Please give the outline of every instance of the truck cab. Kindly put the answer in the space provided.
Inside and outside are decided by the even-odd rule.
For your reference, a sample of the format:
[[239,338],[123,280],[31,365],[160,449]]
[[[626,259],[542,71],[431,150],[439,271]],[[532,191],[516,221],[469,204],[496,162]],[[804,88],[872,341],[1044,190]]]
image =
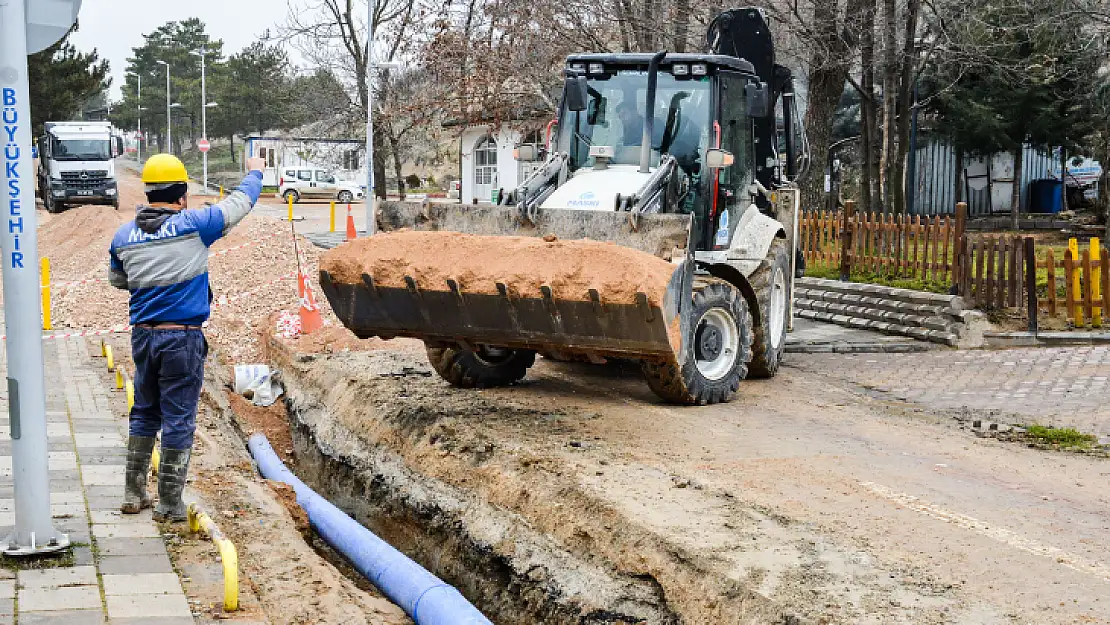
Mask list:
[[114,135],[110,122],[46,122],[44,135],[38,141],[39,168],[38,173],[38,189],[47,211],[59,212],[69,205],[88,204],[108,204],[118,208],[120,201],[114,159],[122,153],[122,138]]

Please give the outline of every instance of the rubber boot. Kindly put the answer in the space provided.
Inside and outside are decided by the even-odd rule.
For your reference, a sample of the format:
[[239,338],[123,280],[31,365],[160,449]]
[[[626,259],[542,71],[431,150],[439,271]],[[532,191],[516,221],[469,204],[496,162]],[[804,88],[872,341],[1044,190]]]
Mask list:
[[137,514],[143,509],[151,507],[152,502],[147,486],[152,454],[156,441],[155,437],[130,436],[128,440],[127,458],[125,476],[124,499],[120,509],[124,514]]
[[153,515],[154,520],[179,522],[187,520],[187,512],[182,497],[186,481],[190,457],[192,449],[171,449],[163,447],[162,449],[158,480],[158,492],[159,500],[155,508]]

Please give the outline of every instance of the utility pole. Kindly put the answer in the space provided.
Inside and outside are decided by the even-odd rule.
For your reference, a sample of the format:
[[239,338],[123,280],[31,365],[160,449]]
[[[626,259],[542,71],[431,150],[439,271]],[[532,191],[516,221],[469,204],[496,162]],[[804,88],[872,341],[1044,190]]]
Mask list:
[[367,167],[366,217],[367,221],[366,228],[367,237],[376,234],[376,213],[375,208],[376,202],[373,152],[374,148],[373,131],[373,91],[374,65],[373,59],[374,39],[374,19],[377,7],[377,0],[368,0],[367,29],[366,77],[367,99],[366,157]]
[[143,139],[141,121],[141,114],[142,110],[141,101],[141,75],[136,73],[137,85],[137,90],[136,94],[137,98],[137,127],[139,138],[138,136],[137,149],[137,161],[141,167],[142,164],[142,145]]
[[167,130],[166,135],[166,148],[162,151],[172,154],[172,132],[171,109],[171,94],[170,71],[170,65],[165,61],[159,60],[156,62],[166,67],[166,126]]
[[80,7],[80,0],[53,2],[49,8],[42,6],[34,22],[29,25],[25,1],[0,1],[0,141],[4,146],[0,159],[0,178],[4,191],[0,207],[0,219],[7,222],[0,230],[0,246],[7,363],[7,407],[9,415],[16,527],[0,544],[0,551],[9,556],[34,556],[66,549],[70,544],[68,536],[54,528],[51,514],[41,309],[39,261],[32,166],[27,54],[41,51],[60,39],[75,21]]

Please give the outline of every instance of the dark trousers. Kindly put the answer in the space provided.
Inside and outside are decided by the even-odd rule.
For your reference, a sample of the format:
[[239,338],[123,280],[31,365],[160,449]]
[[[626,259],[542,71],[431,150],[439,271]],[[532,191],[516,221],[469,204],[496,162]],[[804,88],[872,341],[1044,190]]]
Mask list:
[[193,443],[196,413],[203,381],[205,360],[208,352],[207,342],[201,329],[175,330],[134,327],[132,331],[132,352],[136,370],[134,405],[130,414],[129,433],[133,436],[155,437],[161,429],[163,447],[169,449],[190,449]]

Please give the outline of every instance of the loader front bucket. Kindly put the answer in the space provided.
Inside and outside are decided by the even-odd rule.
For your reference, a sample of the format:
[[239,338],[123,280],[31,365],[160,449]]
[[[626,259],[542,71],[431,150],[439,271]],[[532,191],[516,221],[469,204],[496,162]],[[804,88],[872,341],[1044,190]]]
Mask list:
[[[382,234],[349,243],[325,254],[321,262],[321,287],[338,318],[359,337],[411,337],[435,344],[453,344],[472,349],[482,346],[507,347],[591,358],[617,357],[667,361],[680,359],[683,331],[682,308],[688,305],[694,264],[686,255],[690,218],[683,215],[643,215],[633,229],[627,213],[544,210],[536,224],[523,223],[512,208],[443,206],[404,213],[404,208],[383,210]],[[676,249],[682,250],[673,263],[659,257]],[[393,227],[414,231],[389,233]]]

